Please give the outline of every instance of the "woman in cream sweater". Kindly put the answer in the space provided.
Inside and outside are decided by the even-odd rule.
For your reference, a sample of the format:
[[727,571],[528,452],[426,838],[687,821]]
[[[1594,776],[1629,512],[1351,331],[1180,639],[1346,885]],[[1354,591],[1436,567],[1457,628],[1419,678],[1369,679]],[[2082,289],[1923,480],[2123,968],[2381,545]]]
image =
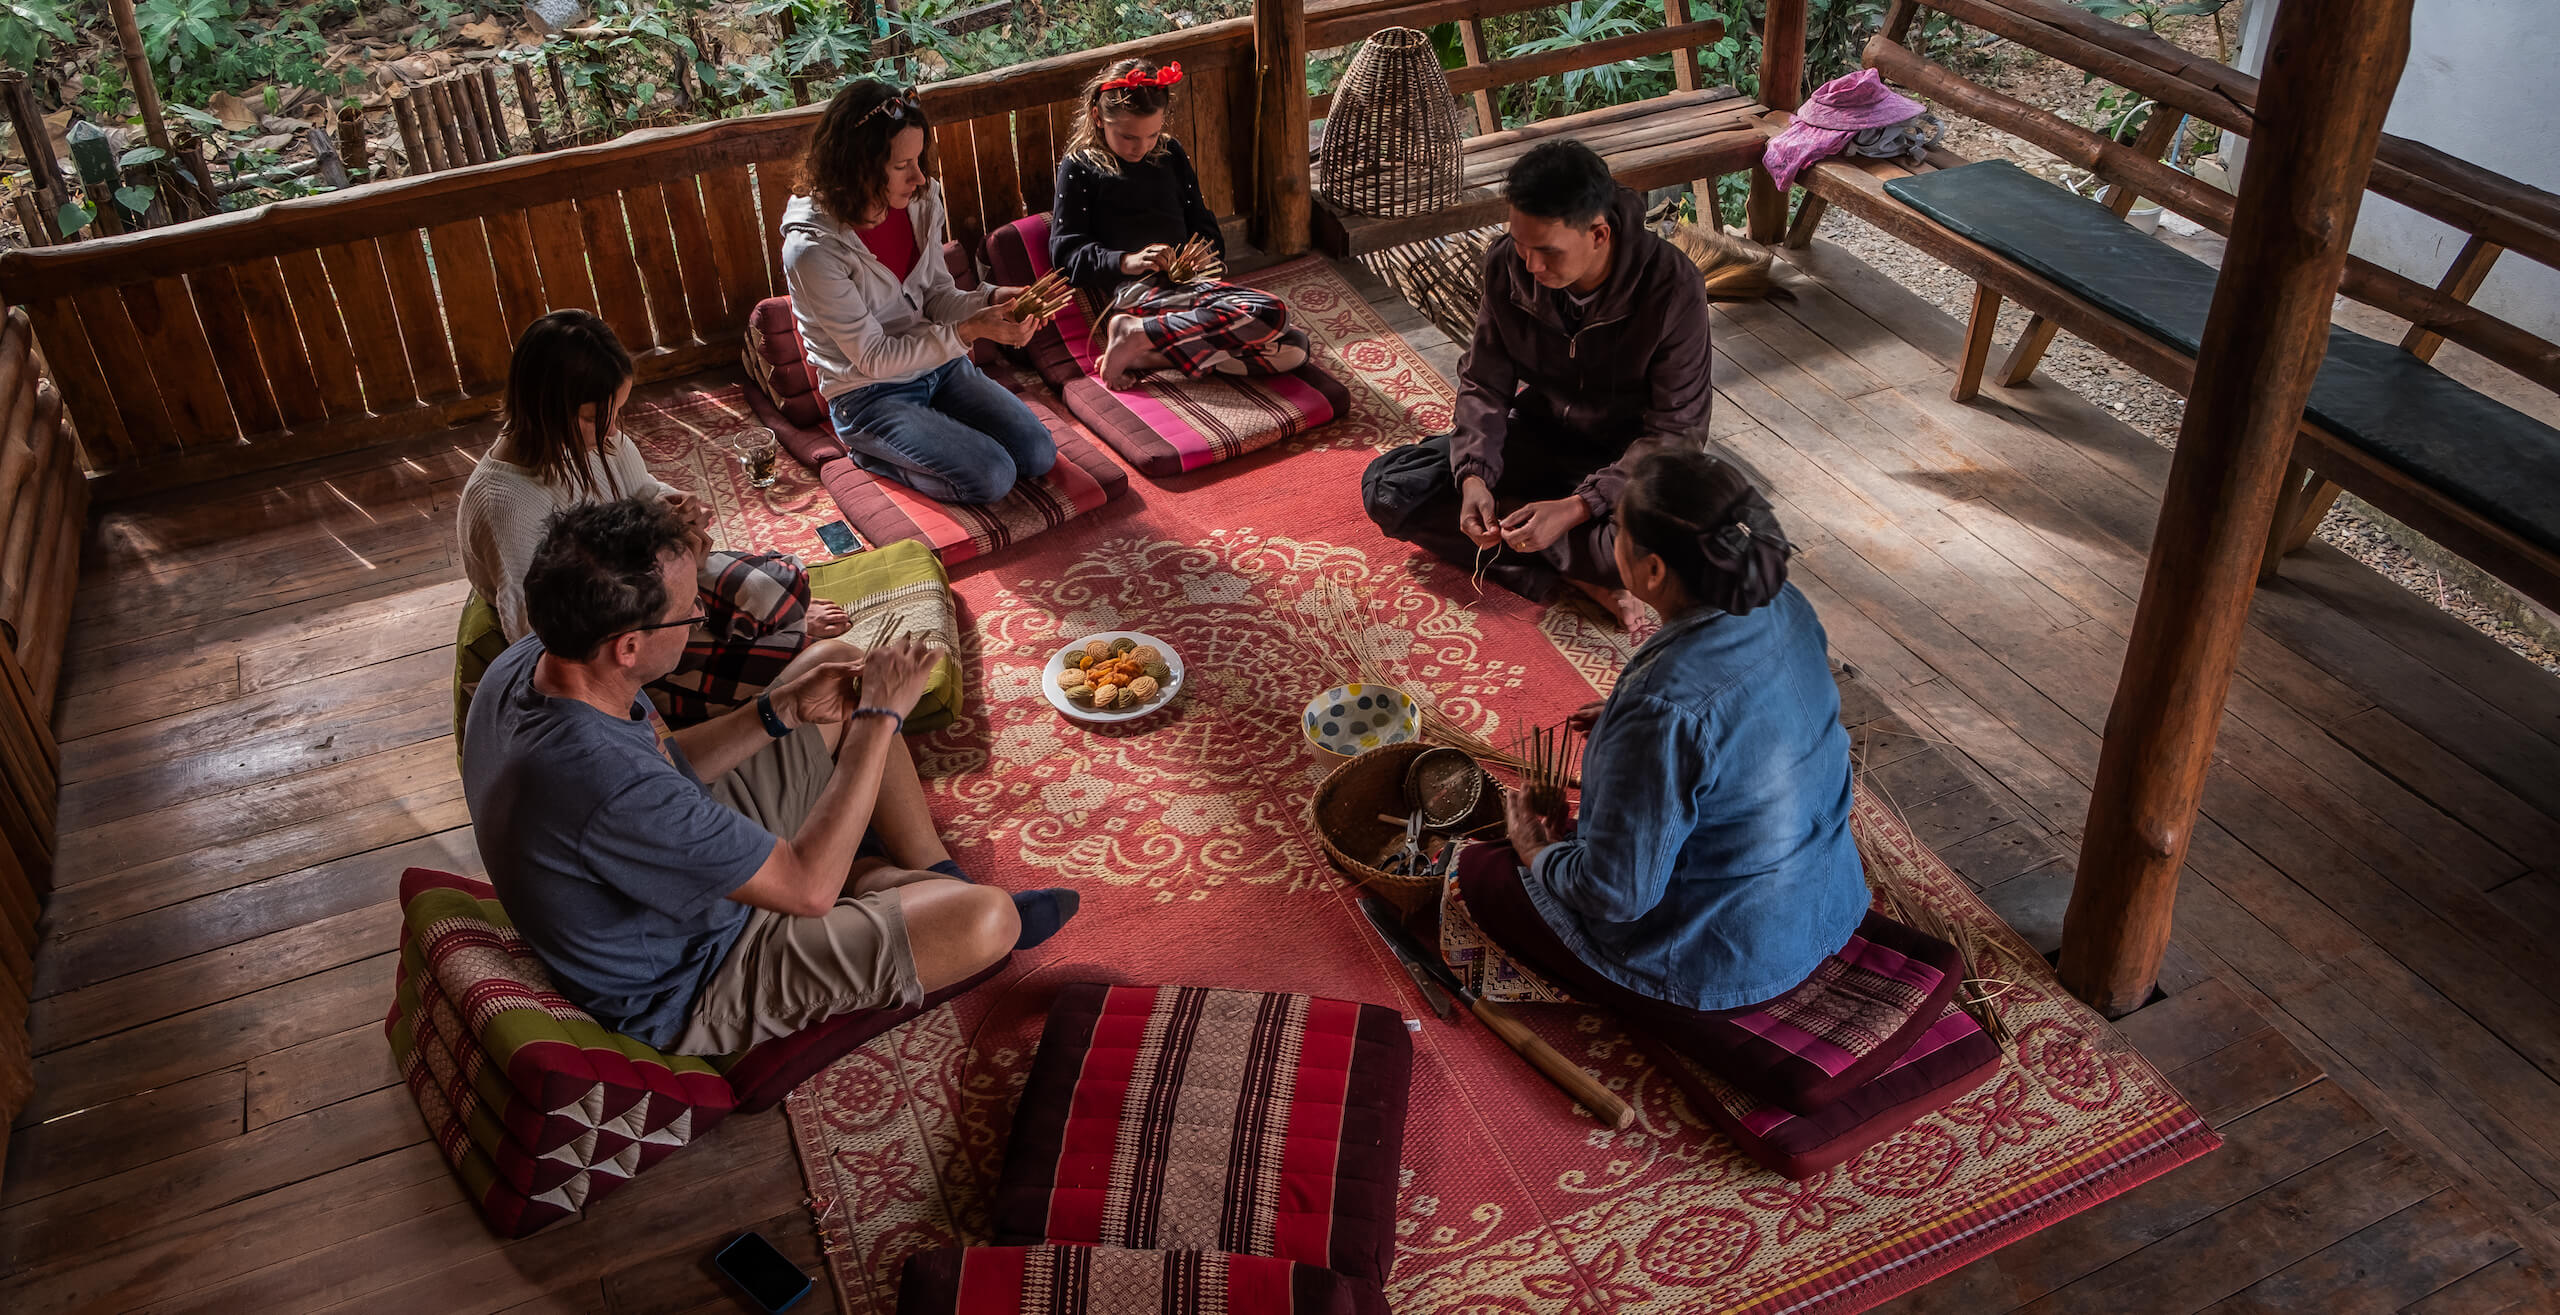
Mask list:
[[[655,479],[617,420],[633,388],[633,362],[605,321],[585,310],[562,310],[537,319],[520,337],[511,361],[501,436],[469,475],[459,501],[459,541],[464,570],[475,592],[491,604],[509,643],[529,633],[522,582],[551,517],[577,505],[635,496],[663,498],[695,527],[697,553],[709,553],[710,508],[700,499]],[[754,635],[714,632],[695,636],[684,668],[670,680],[721,703],[750,696],[801,661],[851,659],[858,651],[831,639],[849,626],[841,607],[815,599],[785,625]],[[771,615],[793,577],[805,595],[805,573],[785,558],[750,572],[704,572],[715,614]],[[743,585],[769,595],[758,604],[717,594]],[[723,688],[708,688],[705,672],[716,673]]]

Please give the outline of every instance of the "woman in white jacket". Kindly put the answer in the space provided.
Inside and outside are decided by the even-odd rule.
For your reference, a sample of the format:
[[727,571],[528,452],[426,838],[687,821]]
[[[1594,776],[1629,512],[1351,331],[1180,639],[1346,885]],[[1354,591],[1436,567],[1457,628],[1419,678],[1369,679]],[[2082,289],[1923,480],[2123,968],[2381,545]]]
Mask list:
[[941,258],[946,228],[942,188],[923,171],[928,120],[916,100],[877,80],[863,79],[838,92],[815,129],[803,168],[802,189],[785,210],[783,260],[798,328],[835,430],[859,465],[942,502],[989,503],[1003,498],[1019,479],[1044,475],[1056,457],[1051,434],[1021,400],[986,377],[966,357],[977,337],[1019,347],[1035,328],[1002,312],[1020,289],[958,290]]

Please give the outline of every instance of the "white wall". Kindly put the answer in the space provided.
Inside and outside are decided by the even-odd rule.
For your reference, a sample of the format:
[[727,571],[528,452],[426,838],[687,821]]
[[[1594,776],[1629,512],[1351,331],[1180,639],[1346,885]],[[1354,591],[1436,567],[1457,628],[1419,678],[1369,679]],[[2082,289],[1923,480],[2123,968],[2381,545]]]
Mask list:
[[[2560,4],[2553,0],[2415,0],[2410,53],[2385,129],[2531,185],[2560,192],[2560,107],[2547,97],[2560,71]],[[2355,253],[2428,285],[2438,283],[2465,239],[2462,233],[2370,192],[2363,201],[2353,246]],[[2513,253],[2502,256],[2473,303],[2547,339],[2560,338],[2560,272]],[[2248,0],[2237,67],[2259,73],[2277,0]]]

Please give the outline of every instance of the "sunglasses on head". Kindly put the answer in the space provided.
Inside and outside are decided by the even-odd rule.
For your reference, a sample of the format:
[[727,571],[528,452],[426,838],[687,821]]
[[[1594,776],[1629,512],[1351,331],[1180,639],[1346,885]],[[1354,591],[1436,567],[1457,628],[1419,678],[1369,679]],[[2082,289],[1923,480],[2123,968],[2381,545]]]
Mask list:
[[857,126],[868,123],[871,119],[885,115],[894,124],[903,121],[920,108],[916,98],[916,89],[911,87],[880,102],[873,107],[857,122]]

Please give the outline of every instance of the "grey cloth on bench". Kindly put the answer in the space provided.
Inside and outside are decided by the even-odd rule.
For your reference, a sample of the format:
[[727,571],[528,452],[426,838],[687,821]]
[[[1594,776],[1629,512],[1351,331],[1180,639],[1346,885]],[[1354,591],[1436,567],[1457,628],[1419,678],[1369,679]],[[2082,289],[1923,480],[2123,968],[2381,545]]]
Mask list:
[[[2397,347],[2334,326],[2306,410],[2321,426],[2546,551],[2560,553],[2560,430],[2474,391]],[[2189,356],[2197,353],[2215,287],[2216,269],[2136,230],[2099,205],[2000,159],[1890,180],[1884,190],[1957,234],[1993,249]]]

